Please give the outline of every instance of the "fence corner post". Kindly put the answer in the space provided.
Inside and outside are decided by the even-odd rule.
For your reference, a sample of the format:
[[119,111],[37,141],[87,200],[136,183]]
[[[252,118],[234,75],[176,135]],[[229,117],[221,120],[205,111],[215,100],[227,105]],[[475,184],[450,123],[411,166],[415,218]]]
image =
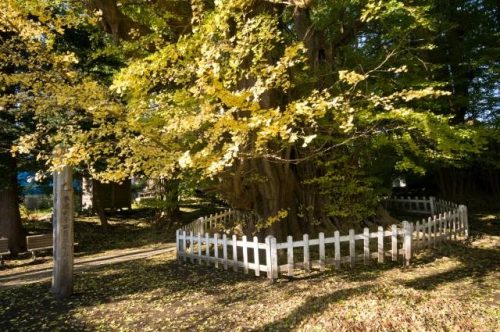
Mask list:
[[466,239],[469,237],[469,230],[468,219],[468,215],[467,206],[465,205],[460,205],[459,208],[461,211],[461,216],[463,225]]
[[408,267],[410,264],[411,255],[412,247],[412,234],[413,232],[412,227],[413,229],[412,224],[407,221],[403,221],[404,233],[404,249],[405,267]]
[[433,196],[431,196],[429,197],[430,201],[430,211],[432,216],[435,215],[436,211],[436,198]]

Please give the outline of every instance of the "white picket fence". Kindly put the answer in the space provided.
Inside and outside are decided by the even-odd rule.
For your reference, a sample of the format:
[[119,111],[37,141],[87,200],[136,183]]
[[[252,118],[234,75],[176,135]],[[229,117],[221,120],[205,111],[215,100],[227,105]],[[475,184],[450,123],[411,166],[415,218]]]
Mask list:
[[228,224],[240,220],[244,217],[244,214],[236,210],[228,210],[222,211],[211,215],[199,218],[181,228],[181,230],[196,234],[202,234],[209,233],[217,228],[223,227]]
[[436,211],[436,199],[433,197],[413,197],[415,198],[407,197],[395,197],[385,201],[386,208],[402,211],[409,213],[424,214],[434,215]]
[[450,211],[459,207],[454,203],[442,200],[438,200],[434,197],[402,197],[394,197],[389,199],[385,201],[385,206],[389,209],[402,211],[407,213],[418,214],[423,214],[434,215],[437,213],[442,213]]
[[[237,211],[230,210],[196,220],[184,228],[177,231],[176,238],[178,258],[182,260],[213,265],[217,268],[232,269],[236,271],[242,269],[245,274],[252,269],[257,277],[266,272],[268,279],[275,280],[280,273],[293,277],[299,268],[307,273],[314,267],[322,271],[329,265],[339,268],[343,265],[353,266],[358,261],[368,265],[372,260],[382,264],[386,259],[396,261],[402,258],[405,265],[409,265],[412,255],[422,249],[433,247],[445,240],[456,240],[467,238],[468,234],[467,206],[434,199],[406,199],[411,202],[402,202],[403,198],[396,198],[396,204],[406,203],[405,207],[414,213],[423,213],[424,208],[428,211],[447,211],[433,215],[415,223],[404,221],[398,225],[391,225],[387,230],[380,226],[375,232],[364,227],[363,233],[356,234],[354,229],[349,230],[349,234],[343,236],[336,230],[333,237],[325,237],[324,233],[319,233],[318,238],[310,239],[308,234],[304,234],[302,239],[294,241],[293,236],[288,236],[286,242],[278,243],[275,237],[268,235],[262,243],[257,237],[249,238],[243,235],[240,239],[235,235],[209,233],[208,231],[230,221],[236,221],[243,215]],[[285,262],[286,257],[286,264],[280,264],[279,257]]]

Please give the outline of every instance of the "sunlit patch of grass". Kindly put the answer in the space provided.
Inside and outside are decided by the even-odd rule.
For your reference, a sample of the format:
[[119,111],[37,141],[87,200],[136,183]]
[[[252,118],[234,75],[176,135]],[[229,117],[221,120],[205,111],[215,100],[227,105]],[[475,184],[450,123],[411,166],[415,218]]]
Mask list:
[[198,208],[186,207],[182,207],[179,209],[183,212],[195,212],[201,210]]
[[488,221],[486,222],[490,221],[500,219],[500,216],[499,215],[490,214],[486,215],[483,215],[478,218],[483,221]]

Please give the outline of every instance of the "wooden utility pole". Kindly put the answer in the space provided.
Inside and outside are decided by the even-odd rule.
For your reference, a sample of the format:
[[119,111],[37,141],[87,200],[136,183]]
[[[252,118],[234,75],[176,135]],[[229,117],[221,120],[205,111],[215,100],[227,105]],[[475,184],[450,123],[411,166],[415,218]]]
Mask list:
[[53,249],[54,263],[52,283],[52,291],[56,297],[62,299],[71,295],[73,287],[74,230],[74,199],[72,181],[72,169],[68,166],[64,166],[61,170],[54,172],[53,183],[54,205],[53,232]]

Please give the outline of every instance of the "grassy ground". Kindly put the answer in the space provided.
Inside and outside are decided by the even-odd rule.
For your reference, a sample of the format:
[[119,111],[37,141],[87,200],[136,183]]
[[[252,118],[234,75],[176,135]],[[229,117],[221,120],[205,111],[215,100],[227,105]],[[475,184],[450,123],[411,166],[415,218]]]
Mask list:
[[[89,217],[79,216],[75,218],[75,240],[78,244],[75,248],[75,257],[93,258],[102,255],[111,255],[124,249],[136,248],[140,249],[155,248],[167,243],[175,241],[175,230],[182,224],[190,222],[202,215],[213,212],[217,210],[200,204],[185,205],[181,208],[182,216],[182,221],[170,224],[153,222],[154,217],[149,209],[138,208],[131,211],[118,212],[108,217],[109,226],[105,231],[96,216]],[[18,257],[6,259],[7,268],[0,267],[0,275],[17,273],[36,268],[50,267],[52,263],[52,251],[37,252],[37,260],[33,263],[30,252],[22,254]],[[29,235],[48,234],[52,233],[51,209],[42,211],[32,212],[23,216],[23,225]]]
[[[475,216],[471,222],[472,231],[471,242],[467,244],[446,245],[435,251],[425,253],[413,261],[411,268],[404,270],[398,265],[390,264],[331,271],[321,274],[317,272],[290,280],[282,279],[272,285],[267,280],[232,272],[228,273],[209,267],[178,263],[172,253],[150,259],[109,266],[80,273],[75,277],[75,294],[66,302],[55,301],[48,290],[50,285],[45,283],[12,288],[0,288],[0,326],[3,331],[60,331],[72,330],[125,331],[188,330],[258,330],[277,331],[292,330],[315,331],[403,330],[410,331],[500,331],[499,291],[500,235],[500,214]],[[141,232],[136,230],[135,238],[140,237]]]

